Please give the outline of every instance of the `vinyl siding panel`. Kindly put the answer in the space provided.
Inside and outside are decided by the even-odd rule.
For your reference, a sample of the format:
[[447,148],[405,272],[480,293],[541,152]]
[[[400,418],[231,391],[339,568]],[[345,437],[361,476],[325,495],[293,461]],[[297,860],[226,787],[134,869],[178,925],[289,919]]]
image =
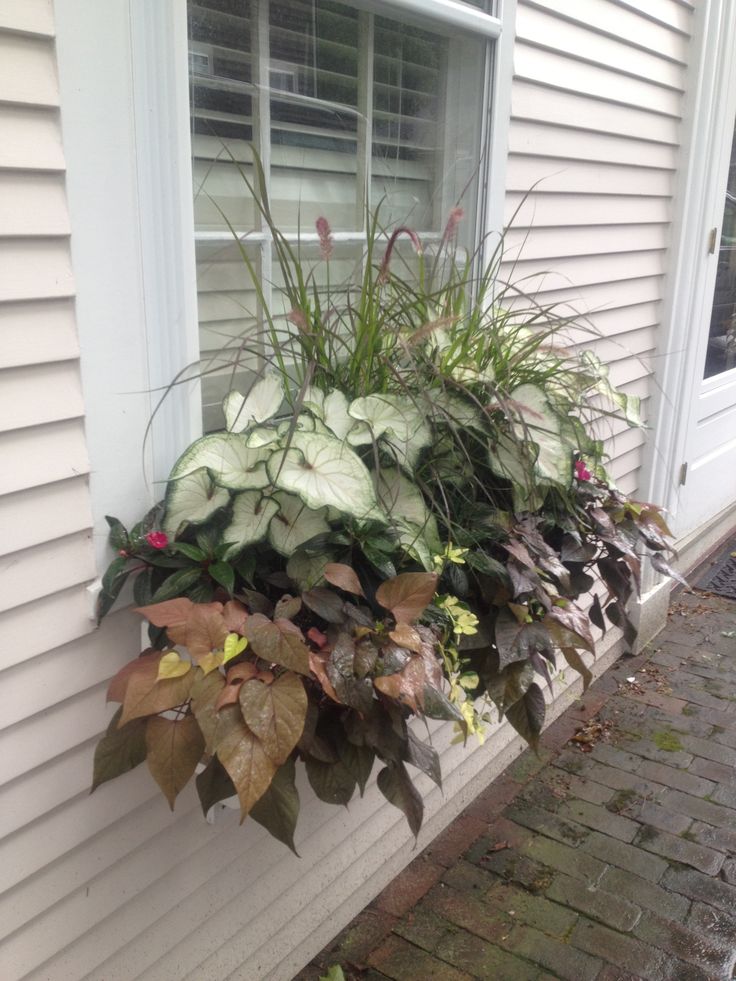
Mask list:
[[[572,0],[562,6],[549,0],[519,0],[508,164],[506,216],[513,226],[506,239],[514,279],[523,278],[525,292],[538,292],[541,302],[561,304],[560,313],[581,315],[586,325],[570,335],[576,343],[590,348],[611,365],[611,380],[647,400],[650,393],[669,255],[688,59],[693,6],[679,0]],[[607,436],[613,476],[624,479],[634,493],[647,442],[642,431]]]
[[[87,587],[95,573],[87,481],[90,477],[75,325],[75,294],[66,210],[51,2],[0,0],[0,324],[5,342],[0,363],[0,630],[1,737],[0,776],[0,961],[7,981],[156,981],[240,978],[246,981],[284,981],[416,853],[401,813],[385,803],[374,784],[347,811],[318,803],[300,774],[302,809],[297,837],[299,860],[251,821],[239,828],[237,813],[219,809],[213,825],[205,823],[190,787],[172,815],[143,767],[88,794],[93,744],[113,713],[104,700],[108,678],[137,650],[141,622],[127,611],[115,613],[95,630]],[[669,245],[690,9],[676,0],[568,0],[563,15],[556,0],[519,3],[506,207],[508,217],[519,209],[506,243],[517,263],[514,277],[527,276],[544,300],[587,314],[591,330],[571,330],[570,343],[585,343],[611,364],[612,379],[648,403]],[[450,726],[434,728],[445,777],[444,795],[421,774],[416,778],[428,813],[419,848],[482,787],[497,745],[511,758],[519,748],[505,723],[491,731],[485,749],[452,747]],[[601,419],[599,425],[621,488],[634,491],[647,435]],[[228,317],[243,318],[243,310],[216,307],[212,293],[231,269],[223,262],[200,294],[214,334]]]

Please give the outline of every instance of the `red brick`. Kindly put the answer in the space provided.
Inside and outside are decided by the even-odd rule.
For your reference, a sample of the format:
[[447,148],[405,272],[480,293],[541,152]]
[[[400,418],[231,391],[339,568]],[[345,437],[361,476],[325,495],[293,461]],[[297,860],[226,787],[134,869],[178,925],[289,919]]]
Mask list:
[[453,822],[424,850],[423,855],[434,863],[446,867],[451,867],[488,828],[488,822],[465,812]]
[[506,774],[501,774],[490,786],[480,793],[468,807],[464,813],[478,819],[488,822],[500,815],[505,808],[517,795],[523,788],[523,783],[510,777]]
[[370,965],[394,981],[472,981],[471,975],[456,969],[446,962],[438,960],[419,948],[392,934],[383,945],[371,954],[369,960]]
[[420,857],[414,861],[408,866],[377,896],[372,905],[376,908],[394,916],[402,916],[410,910],[440,878],[444,871],[444,867],[430,862]]

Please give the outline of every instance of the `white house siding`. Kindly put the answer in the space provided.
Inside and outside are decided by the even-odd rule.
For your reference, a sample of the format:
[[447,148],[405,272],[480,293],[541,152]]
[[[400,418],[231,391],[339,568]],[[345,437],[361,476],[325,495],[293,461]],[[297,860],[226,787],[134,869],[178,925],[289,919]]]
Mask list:
[[[127,612],[112,615],[99,632],[91,628],[86,583],[96,575],[90,536],[87,445],[85,439],[58,108],[51,0],[0,0],[0,299],[2,375],[0,379],[0,665],[3,751],[0,766],[0,975],[4,981],[155,981],[286,980],[415,854],[403,817],[372,789],[348,811],[318,804],[305,786],[296,858],[252,824],[239,829],[234,813],[220,813],[214,825],[205,824],[192,793],[183,794],[173,817],[143,767],[88,796],[93,744],[111,716],[103,697],[108,678],[136,650],[140,624]],[[597,349],[614,363],[614,379],[647,396],[650,370],[640,365],[655,348],[669,227],[690,8],[673,0],[567,0],[564,19],[550,2],[520,4],[508,189],[509,214],[536,179],[546,178],[525,206],[509,241],[532,228],[518,269],[530,274],[553,270],[543,285],[544,297],[596,308]],[[494,731],[482,751],[448,746],[450,732],[442,726],[435,737],[443,756],[444,796],[423,777],[416,780],[428,806],[420,844],[426,844],[519,748],[506,727]],[[634,486],[641,457],[641,436],[627,433],[615,437],[622,486]],[[114,20],[126,4],[111,0],[107,7],[87,6],[87,17],[109,19],[119,50],[127,37]],[[106,230],[101,221],[98,255],[121,244],[129,229]],[[79,327],[90,304],[84,281],[94,270],[77,266]],[[134,294],[141,284],[115,259],[121,297]],[[89,240],[94,222],[76,223],[72,207],[71,236]],[[81,360],[88,378],[99,351],[84,348]],[[559,688],[552,715],[573,693]],[[88,400],[114,396],[85,385]],[[91,476],[109,485],[115,474],[96,472]]]
[[[507,180],[507,222],[527,195],[508,238],[515,278],[529,276],[527,288],[538,287],[541,302],[560,302],[586,314],[595,334],[576,336],[611,365],[611,379],[626,392],[642,396],[645,417],[651,389],[669,250],[693,5],[680,0],[519,0]],[[646,432],[604,428],[618,486],[630,493],[637,492],[646,439]]]

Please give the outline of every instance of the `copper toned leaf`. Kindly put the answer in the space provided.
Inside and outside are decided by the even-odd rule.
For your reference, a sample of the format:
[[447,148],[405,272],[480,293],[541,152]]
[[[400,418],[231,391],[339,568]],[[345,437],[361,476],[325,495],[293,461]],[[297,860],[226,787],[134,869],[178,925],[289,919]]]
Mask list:
[[391,612],[398,624],[409,624],[416,620],[435,596],[438,577],[436,573],[404,573],[382,583],[376,591],[376,599],[380,605]]
[[163,602],[136,608],[135,611],[143,616],[152,624],[159,627],[169,627],[176,626],[186,623],[189,615],[195,605],[192,600],[184,597],[179,597]]
[[228,669],[226,676],[226,684],[221,690],[214,707],[216,711],[220,711],[224,706],[238,703],[240,690],[244,682],[248,681],[255,677],[258,673],[256,666],[251,661],[245,661]]
[[154,674],[158,674],[158,666],[164,652],[148,649],[137,658],[124,665],[111,680],[108,687],[106,701],[123,702],[128,682],[132,675],[142,672],[150,673],[152,664],[156,667]]
[[203,771],[198,774],[195,781],[198,795],[205,818],[209,811],[215,804],[227,799],[236,795],[235,788],[229,776],[217,757],[213,755]]
[[198,670],[191,691],[191,707],[205,739],[206,749],[209,754],[214,753],[221,721],[217,706],[218,699],[225,686],[225,680],[217,670],[204,675]]
[[590,621],[588,615],[574,603],[570,601],[563,601],[565,605],[554,605],[545,618],[544,624],[552,631],[550,621],[558,623],[567,630],[578,638],[580,642],[576,645],[582,647],[594,654],[595,649],[591,631]]
[[382,693],[409,707],[414,713],[419,714],[424,710],[424,692],[427,681],[424,660],[418,655],[413,655],[406,666],[400,672],[390,675],[374,678],[374,685]]
[[180,677],[158,680],[157,676],[158,664],[151,662],[144,671],[132,674],[127,684],[120,723],[121,727],[133,718],[150,715],[154,715],[179,706],[188,700],[195,677],[195,671],[190,671]]
[[340,703],[335,689],[327,675],[326,667],[329,657],[329,653],[318,652],[310,651],[309,658],[311,672],[316,677],[325,693],[335,702]]
[[243,720],[240,708],[235,706],[227,706],[220,714],[220,723],[217,734],[217,755],[234,784],[241,806],[241,823],[259,798],[263,795],[268,788],[277,768],[267,755],[262,742],[252,733]]
[[147,763],[150,771],[173,810],[175,799],[193,775],[205,749],[204,737],[193,715],[188,715],[176,721],[156,716],[149,719],[146,728]]
[[307,697],[302,680],[295,674],[288,672],[278,677],[270,685],[256,679],[245,682],[240,689],[239,699],[245,722],[254,734],[260,739],[267,754],[274,764],[280,766],[286,761],[302,735],[307,711]]
[[224,607],[222,613],[225,624],[229,632],[234,632],[244,636],[244,626],[249,614],[243,605],[237,600],[229,600]]
[[539,742],[539,738],[544,722],[546,706],[542,690],[537,684],[533,682],[522,697],[507,709],[506,717],[516,731],[536,750]]
[[416,629],[404,623],[399,623],[395,629],[389,632],[389,637],[400,647],[405,648],[416,653],[420,653],[422,646],[422,640]]
[[275,663],[304,675],[309,675],[309,649],[304,643],[301,631],[288,620],[271,621],[261,614],[253,614],[245,624],[245,634],[257,656],[268,663]]
[[[172,640],[176,643],[184,644],[195,661],[199,661],[215,650],[222,650],[229,631],[222,614],[222,609],[219,604],[195,604],[183,629],[183,635],[179,635],[179,628],[175,628],[175,634],[169,628],[168,632]],[[213,607],[220,607],[219,611]]]
[[421,827],[423,816],[423,801],[413,784],[402,762],[390,764],[379,772],[377,780],[378,788],[389,802],[401,810],[406,817],[412,833],[417,836]]
[[298,856],[294,843],[294,837],[299,811],[299,798],[295,783],[295,762],[290,758],[278,769],[266,791],[253,806],[250,812],[250,817],[265,828],[275,838],[285,844]]
[[364,596],[363,590],[357,575],[351,567],[345,564],[339,563],[327,563],[324,568],[324,578],[330,583],[338,588],[355,595]]
[[578,651],[573,646],[566,646],[561,648],[563,655],[569,666],[575,670],[582,676],[583,682],[583,691],[587,689],[592,680],[592,673],[586,665]]

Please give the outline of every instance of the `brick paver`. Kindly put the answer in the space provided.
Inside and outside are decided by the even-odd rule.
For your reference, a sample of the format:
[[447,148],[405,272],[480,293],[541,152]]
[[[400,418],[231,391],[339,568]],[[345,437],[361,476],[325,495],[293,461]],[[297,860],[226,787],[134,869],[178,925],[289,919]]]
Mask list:
[[[349,981],[468,981],[487,978],[496,981],[713,981],[736,978],[736,638],[727,635],[736,628],[736,603],[688,592],[675,600],[667,627],[647,650],[614,666],[545,733],[539,756],[526,751],[294,980],[315,981],[328,966],[340,963]],[[584,751],[569,738],[592,717],[607,724],[606,737]]]

